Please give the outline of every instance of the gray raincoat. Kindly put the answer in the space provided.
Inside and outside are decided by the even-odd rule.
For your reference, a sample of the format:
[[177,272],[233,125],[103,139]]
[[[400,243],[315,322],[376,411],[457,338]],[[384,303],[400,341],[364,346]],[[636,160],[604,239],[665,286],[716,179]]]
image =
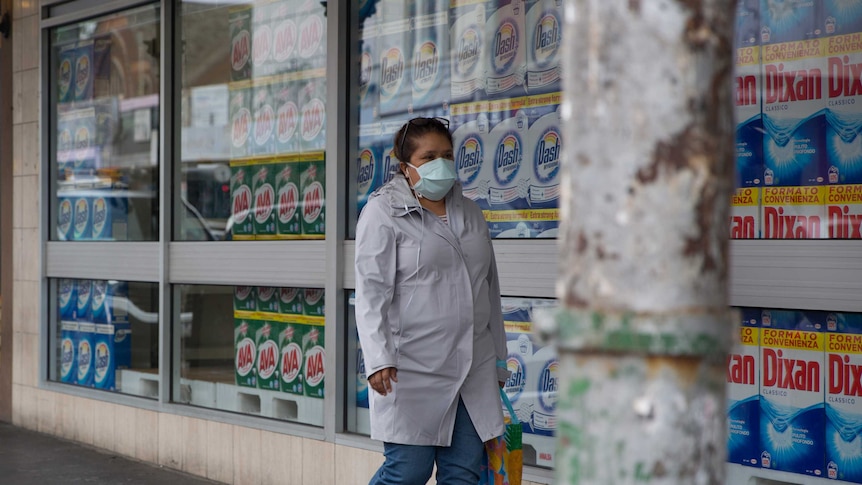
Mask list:
[[396,367],[398,381],[385,397],[369,388],[372,439],[393,443],[417,445],[450,446],[459,393],[481,440],[486,441],[505,432],[498,383],[510,374],[496,365],[498,360],[505,360],[507,355],[496,264],[486,222],[478,205],[463,196],[457,183],[445,198],[449,225],[420,205],[403,176],[397,176],[371,195],[359,219],[356,240],[356,320],[367,376],[386,367]]

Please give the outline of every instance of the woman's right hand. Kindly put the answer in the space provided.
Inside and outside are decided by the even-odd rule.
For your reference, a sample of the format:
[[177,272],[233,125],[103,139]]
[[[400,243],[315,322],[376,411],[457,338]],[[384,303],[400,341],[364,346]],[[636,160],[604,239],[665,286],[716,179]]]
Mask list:
[[391,382],[397,382],[397,369],[393,367],[389,367],[380,370],[368,377],[367,381],[374,391],[383,396],[385,396],[392,390],[392,386]]

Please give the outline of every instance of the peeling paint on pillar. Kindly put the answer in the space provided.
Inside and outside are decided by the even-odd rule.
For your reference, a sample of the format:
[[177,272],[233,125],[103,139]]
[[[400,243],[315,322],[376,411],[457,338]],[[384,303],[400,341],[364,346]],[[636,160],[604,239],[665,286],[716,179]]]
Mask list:
[[727,224],[733,172],[731,32],[734,2],[723,0],[564,0],[564,158],[561,176],[561,274],[556,292],[564,307],[555,315],[538,315],[537,324],[544,332],[556,334],[560,354],[557,483],[588,484],[723,484],[725,449],[725,360],[734,321],[727,308]]

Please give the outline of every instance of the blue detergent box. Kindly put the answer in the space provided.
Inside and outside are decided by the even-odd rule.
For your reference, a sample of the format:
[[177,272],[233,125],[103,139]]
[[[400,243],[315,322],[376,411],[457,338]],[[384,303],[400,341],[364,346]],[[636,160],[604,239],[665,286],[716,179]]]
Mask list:
[[412,85],[410,64],[412,49],[412,33],[410,29],[410,19],[404,19],[381,24],[377,42],[379,57],[379,76],[377,85],[379,94],[379,114],[383,116],[408,112],[408,108],[412,105]]
[[76,51],[74,45],[65,45],[60,47],[57,55],[58,59],[57,76],[57,97],[59,104],[68,103],[74,100],[74,90],[73,85],[74,71],[74,67]]
[[92,220],[91,229],[91,239],[96,240],[109,240],[116,241],[128,239],[128,199],[119,191],[108,188],[98,191],[98,195],[91,199]]
[[382,185],[383,157],[384,141],[380,135],[380,123],[360,126],[359,151],[357,162],[356,180],[357,188],[357,215],[361,212],[372,192]]
[[98,155],[96,121],[96,111],[94,107],[81,109],[77,109],[68,113],[64,120],[71,134],[72,140],[71,156],[65,167],[70,169],[76,176],[94,175]]
[[77,308],[78,303],[77,290],[77,280],[73,279],[59,279],[57,283],[58,299],[58,314],[61,321],[77,321]]
[[862,412],[862,341],[862,314],[829,312],[826,317],[826,395],[825,412],[826,416],[825,445],[827,478],[856,483],[862,483]]
[[821,28],[825,36],[841,35],[862,32],[862,2],[842,0],[822,0],[823,8]]
[[824,356],[825,315],[818,312],[763,310],[761,314],[761,331],[760,354],[761,358],[760,395],[760,464],[764,468],[821,477],[826,475],[824,447],[826,417],[824,409],[826,374]]
[[93,99],[94,75],[94,44],[92,39],[79,42],[75,50],[74,75],[73,79],[74,97],[74,101],[89,101]]
[[59,373],[61,382],[68,383],[77,383],[78,357],[77,359],[78,343],[78,323],[73,321],[61,321],[60,326],[60,356]]
[[129,317],[127,309],[128,293],[128,283],[111,280],[94,280],[92,284],[92,296],[91,300],[92,316],[92,322],[99,324],[109,324],[116,325],[129,323]]
[[92,319],[93,281],[91,280],[79,279],[77,282],[76,288],[77,296],[76,319],[79,323],[93,323]]
[[441,106],[448,107],[450,94],[449,65],[449,58],[448,5],[433,5],[441,2],[423,2],[416,7],[421,7],[425,11],[417,12],[417,16],[414,20],[412,44],[412,55],[410,61],[411,73],[410,77],[412,89],[412,110],[420,110]]
[[81,195],[74,198],[73,213],[73,217],[72,240],[79,241],[92,239],[92,213],[91,198]]
[[728,462],[748,466],[759,467],[760,449],[759,435],[760,397],[759,379],[760,357],[759,353],[760,329],[760,309],[745,308],[740,310],[740,326],[738,330],[738,336],[728,357],[727,380],[727,390]]
[[59,192],[58,197],[57,222],[57,238],[62,241],[68,241],[73,240],[74,236],[74,224],[73,226],[74,212],[73,204],[74,198],[67,192]]
[[92,387],[94,383],[95,366],[94,359],[94,355],[95,335],[96,325],[88,322],[78,323],[77,367],[76,384],[80,386]]
[[824,30],[821,26],[823,14],[822,1],[801,1],[797,2],[785,0],[760,0],[760,16],[761,20],[760,37],[761,44],[772,44],[820,38],[824,35]]
[[131,364],[131,330],[129,324],[94,324],[93,354],[94,363],[93,376],[93,383],[96,388],[110,390],[117,390],[116,374],[118,369],[129,368]]
[[760,45],[760,40],[761,19],[760,14],[760,0],[738,0],[736,9],[735,48],[739,48]]

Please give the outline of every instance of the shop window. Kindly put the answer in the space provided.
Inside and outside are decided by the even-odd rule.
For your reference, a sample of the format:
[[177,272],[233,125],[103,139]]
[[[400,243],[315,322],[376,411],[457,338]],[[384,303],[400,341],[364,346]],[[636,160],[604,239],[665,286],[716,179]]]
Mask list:
[[325,231],[326,23],[325,2],[306,0],[277,0],[218,6],[212,3],[182,2],[181,17],[184,52],[182,66],[181,191],[182,206],[178,207],[179,231],[174,238],[184,240],[244,240],[323,239]]
[[159,151],[159,9],[154,5],[51,29],[49,53],[50,145],[51,211],[50,239],[64,241],[144,241],[157,239]]
[[[557,427],[557,374],[559,365],[556,350],[550,345],[538,341],[533,333],[532,314],[534,309],[554,307],[556,303],[553,299],[505,298],[501,302],[506,333],[508,353],[506,365],[511,375],[504,385],[504,389],[522,426],[523,434],[524,464],[553,468],[555,461],[555,435]],[[369,393],[375,392],[369,388],[360,344],[355,329],[354,293],[348,295],[348,326],[353,337],[348,346],[351,355],[349,370],[356,378],[350,380],[349,388],[356,395],[348,404],[348,426],[350,431],[362,434],[370,434]]]
[[180,319],[174,326],[180,343],[179,395],[174,396],[173,401],[199,406],[319,426],[323,426],[323,403],[325,380],[325,352],[324,293],[323,289],[250,286],[221,286],[183,285],[179,288]]
[[156,284],[108,280],[70,279],[52,280],[56,304],[56,318],[52,326],[56,348],[51,354],[50,379],[71,385],[158,399],[159,386],[158,297]]
[[442,117],[450,122],[457,173],[464,194],[483,208],[492,238],[556,238],[559,223],[560,155],[563,144],[560,126],[560,55],[562,43],[562,8],[560,0],[495,1],[419,0],[412,2],[382,0],[363,2],[358,19],[357,77],[351,81],[358,85],[359,99],[354,103],[359,136],[354,145],[355,162],[350,165],[350,177],[356,196],[349,199],[348,232],[352,237],[357,217],[371,193],[394,177],[400,177],[394,137],[399,128],[412,117]]

